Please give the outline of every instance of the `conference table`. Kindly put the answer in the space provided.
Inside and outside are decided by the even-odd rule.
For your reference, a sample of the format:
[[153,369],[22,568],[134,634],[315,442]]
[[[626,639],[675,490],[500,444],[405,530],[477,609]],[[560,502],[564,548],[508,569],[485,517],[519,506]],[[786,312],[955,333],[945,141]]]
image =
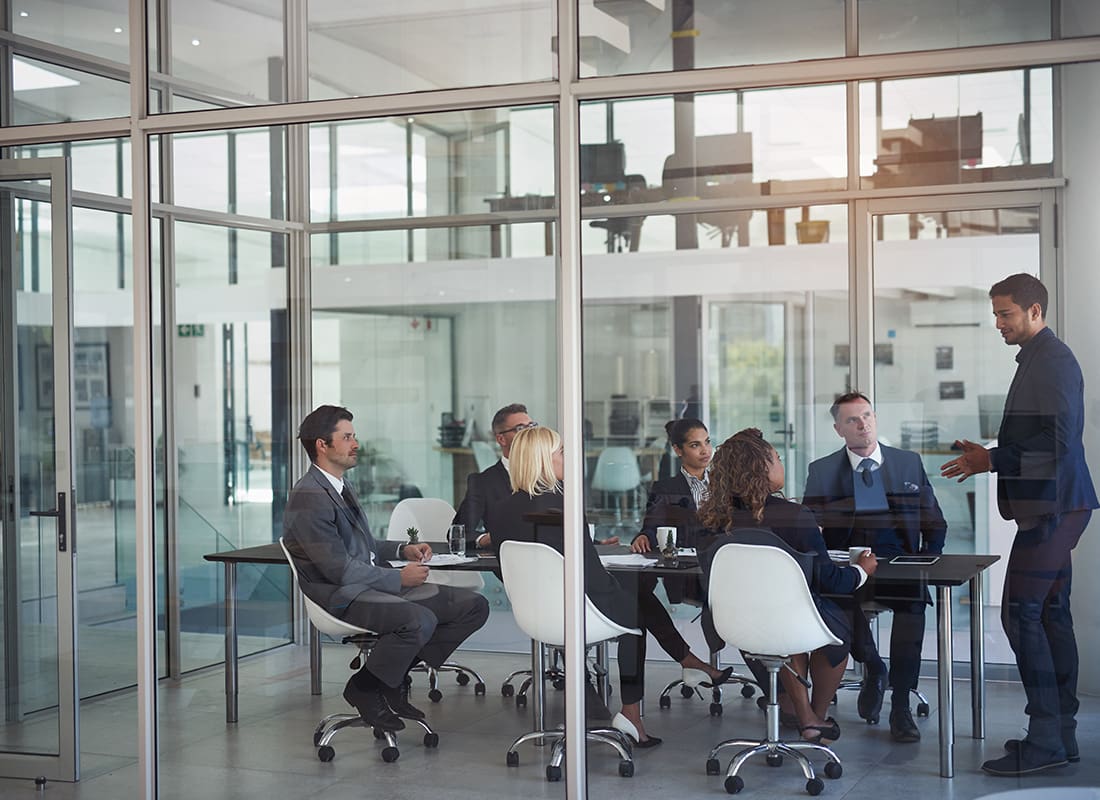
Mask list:
[[[937,651],[939,759],[941,776],[947,778],[954,776],[954,698],[953,679],[952,590],[965,584],[969,586],[969,618],[972,738],[985,738],[984,613],[982,603],[983,572],[1000,558],[996,555],[968,554],[943,554],[931,565],[896,564],[881,560],[873,580],[875,584],[919,583],[934,590],[937,624]],[[238,722],[237,564],[287,564],[278,542],[230,551],[206,554],[204,560],[223,564],[225,580],[225,683],[227,724]],[[669,566],[653,555],[650,566],[608,565],[610,571],[643,569],[659,576],[700,574],[696,559],[681,558],[676,566]],[[311,694],[321,695],[321,650],[319,633],[310,625],[310,656]],[[479,553],[476,561],[446,568],[458,570],[497,571],[500,563],[491,554]],[[536,721],[540,722],[543,711],[541,682],[535,680],[532,706]],[[532,646],[532,674],[542,674],[542,647]],[[601,546],[601,555],[627,554],[630,550],[622,545]],[[445,543],[431,543],[434,551],[447,552]]]

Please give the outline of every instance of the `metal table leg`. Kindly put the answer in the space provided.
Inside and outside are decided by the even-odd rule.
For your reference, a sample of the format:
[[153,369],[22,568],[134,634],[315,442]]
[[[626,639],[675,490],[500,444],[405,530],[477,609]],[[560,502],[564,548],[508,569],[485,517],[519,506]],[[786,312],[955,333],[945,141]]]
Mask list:
[[321,682],[322,669],[321,654],[321,641],[320,632],[310,623],[309,628],[310,664],[311,690],[312,695],[322,695]]
[[985,739],[985,718],[984,714],[985,698],[984,637],[983,572],[978,572],[969,580],[970,602],[970,642],[971,676],[972,721],[973,739]]
[[237,588],[236,583],[236,564],[231,561],[224,562],[225,574],[225,671],[226,717],[227,723],[236,723],[238,719],[238,655],[236,621]]
[[[545,667],[544,649],[542,643],[532,640],[532,669],[531,698],[533,721],[533,730],[545,731],[545,685],[544,681]],[[545,740],[541,738],[534,741],[535,746],[543,746]]]
[[608,646],[607,640],[596,645],[597,684],[596,686],[598,694],[606,705],[610,697],[610,680]]
[[952,674],[953,668],[951,586],[937,586],[938,673],[939,721],[940,755],[940,773],[942,777],[953,778],[954,715]]

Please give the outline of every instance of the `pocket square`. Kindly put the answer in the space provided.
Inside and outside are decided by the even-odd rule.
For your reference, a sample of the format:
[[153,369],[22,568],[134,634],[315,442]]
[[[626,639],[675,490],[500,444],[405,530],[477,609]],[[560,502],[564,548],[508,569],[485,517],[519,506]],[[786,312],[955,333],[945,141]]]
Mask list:
[[911,482],[907,481],[904,484],[904,488],[908,491],[919,491],[919,487],[915,484]]

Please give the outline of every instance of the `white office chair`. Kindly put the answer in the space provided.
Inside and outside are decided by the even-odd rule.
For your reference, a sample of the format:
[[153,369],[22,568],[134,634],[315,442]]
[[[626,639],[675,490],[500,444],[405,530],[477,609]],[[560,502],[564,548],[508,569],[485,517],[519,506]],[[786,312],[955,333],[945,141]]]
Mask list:
[[[407,541],[407,528],[416,527],[419,532],[419,540],[423,542],[446,542],[455,513],[454,507],[440,498],[405,498],[394,507],[387,530],[387,539],[393,541]],[[439,702],[443,696],[438,687],[438,672],[455,672],[458,685],[466,686],[473,677],[475,696],[484,696],[486,691],[485,682],[475,670],[454,662],[448,662],[437,669],[422,664],[411,670],[426,672],[429,680],[429,699],[433,702]],[[433,570],[429,573],[428,582],[467,589],[478,592],[484,588],[484,581],[480,572],[464,572],[445,570]]]
[[623,504],[630,496],[632,515],[637,508],[636,497],[642,483],[642,479],[637,458],[632,448],[620,446],[611,446],[601,451],[593,474],[591,485],[592,489],[618,496],[615,503],[615,524],[621,526],[623,517]]
[[478,471],[483,471],[495,465],[499,459],[498,455],[492,445],[487,442],[475,440],[471,442],[471,446]]
[[[377,641],[378,634],[338,619],[302,593],[302,597],[311,623],[319,632],[339,640],[343,643],[356,645],[359,651],[351,664],[352,669],[359,669],[363,659]],[[313,740],[320,762],[331,762],[336,753],[330,743],[340,729],[351,727],[368,727],[360,714],[339,713],[329,715],[322,719],[314,731]],[[388,763],[399,759],[396,733],[374,727],[374,738],[387,741],[381,755],[383,760]],[[424,720],[408,720],[419,724],[424,730],[423,745],[433,749],[438,746],[439,737]],[[279,543],[290,567],[296,589],[300,592],[297,568],[281,537]]]
[[794,654],[805,653],[826,645],[841,643],[826,626],[815,606],[803,569],[779,538],[766,531],[744,531],[745,539],[757,542],[774,540],[774,544],[726,543],[715,553],[710,571],[708,599],[717,633],[726,641],[762,663],[769,673],[766,738],[762,740],[726,740],[715,746],[708,757],[706,769],[708,775],[720,774],[719,751],[729,747],[744,748],[733,757],[726,771],[725,790],[731,794],[740,792],[745,783],[738,773],[742,765],[754,755],[765,754],[768,766],[780,766],[783,755],[790,755],[798,761],[807,780],[806,789],[810,795],[818,795],[825,785],[815,775],[812,763],[801,751],[817,751],[828,758],[824,771],[828,778],[839,778],[843,771],[838,757],[829,747],[808,741],[783,741],[779,739],[778,673]]
[[[522,631],[537,643],[564,648],[565,636],[564,581],[564,559],[556,550],[542,543],[506,541],[500,547],[500,564],[505,590],[511,604],[515,622]],[[561,779],[565,742],[565,731],[535,730],[520,736],[509,747],[506,760],[508,766],[519,766],[518,746],[529,741],[547,739],[552,741],[551,759],[546,768],[547,781],[556,781]],[[595,645],[627,634],[642,635],[641,630],[625,628],[609,619],[586,597],[585,645]],[[587,741],[604,743],[614,748],[620,757],[619,774],[624,777],[632,777],[634,769],[631,744],[626,736],[613,727],[587,729]]]

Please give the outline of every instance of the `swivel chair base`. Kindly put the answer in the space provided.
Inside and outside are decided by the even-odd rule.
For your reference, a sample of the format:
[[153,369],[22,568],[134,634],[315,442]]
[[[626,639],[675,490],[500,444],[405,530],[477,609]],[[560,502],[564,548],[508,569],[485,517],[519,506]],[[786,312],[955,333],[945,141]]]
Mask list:
[[763,753],[769,766],[777,767],[782,765],[784,755],[790,756],[798,762],[807,781],[805,790],[811,795],[819,795],[824,787],[824,782],[816,776],[812,764],[803,751],[817,751],[829,759],[824,768],[824,774],[832,780],[841,777],[843,770],[840,760],[828,746],[806,741],[784,741],[779,738],[780,711],[777,698],[778,682],[778,671],[790,660],[773,656],[755,655],[750,656],[757,659],[767,668],[769,674],[768,703],[766,712],[767,726],[767,737],[762,740],[729,739],[721,742],[713,748],[708,757],[705,770],[708,775],[719,775],[721,770],[718,756],[721,750],[731,747],[743,747],[731,760],[727,768],[724,789],[731,794],[739,793],[744,787],[744,781],[738,773],[747,760]]
[[[313,733],[313,742],[316,747],[319,760],[326,763],[335,759],[335,749],[330,745],[337,732],[345,728],[359,728],[370,727],[359,714],[337,713],[328,716],[321,720]],[[388,763],[396,761],[401,756],[397,744],[397,734],[374,726],[373,731],[375,739],[385,740],[386,745],[381,752],[382,760]],[[434,748],[438,746],[440,736],[423,720],[405,720],[409,723],[416,723],[424,730],[423,745],[427,748]]]
[[[532,741],[540,744],[547,740],[551,743],[551,757],[546,769],[547,781],[552,782],[560,781],[562,777],[562,765],[565,755],[565,731],[560,727],[554,730],[535,730],[518,737],[510,746],[506,756],[506,764],[510,767],[518,767],[520,762],[518,748],[522,744]],[[618,768],[619,775],[623,777],[632,777],[634,773],[634,766],[631,743],[628,737],[620,731],[611,727],[601,727],[586,729],[586,741],[609,745],[620,757]]]
[[[723,712],[722,700],[723,694],[721,687],[714,687],[707,683],[702,683],[692,686],[684,683],[683,678],[678,678],[667,684],[662,691],[659,700],[659,708],[666,709],[671,707],[671,691],[679,686],[680,695],[686,699],[696,696],[704,700],[700,687],[711,689],[711,702],[709,708],[710,716],[721,716]],[[743,676],[733,672],[725,683],[737,683],[741,684],[740,692],[742,697],[747,699],[753,697],[755,693],[755,689],[758,685],[754,679]],[[711,666],[716,669],[721,668],[717,653],[712,653],[710,659]]]
[[[872,632],[877,650],[879,641],[879,614],[886,608],[868,602],[862,606],[864,612],[872,623]],[[917,698],[916,713],[918,717],[928,717],[930,713],[930,705],[925,695],[918,688],[912,688],[909,693]],[[838,690],[860,690],[868,673],[866,664],[860,664],[860,680],[842,680],[838,686]],[[879,720],[875,718],[866,720],[868,724],[877,724]],[[834,696],[833,703],[837,702],[838,697]]]
[[439,681],[439,673],[446,672],[456,672],[456,682],[461,686],[469,685],[472,676],[475,682],[474,687],[475,696],[484,696],[486,692],[486,685],[483,679],[475,670],[455,662],[446,662],[438,668],[431,667],[422,663],[410,669],[410,672],[422,672],[428,674],[429,688],[428,696],[431,702],[436,703],[442,701],[443,695],[438,687]]
[[[512,671],[504,680],[501,687],[501,695],[506,698],[514,696],[517,707],[521,708],[526,707],[527,701],[526,694],[531,684],[531,668]],[[551,659],[549,667],[544,671],[544,679],[550,680],[555,689],[563,690],[565,686],[565,675],[560,665],[561,652],[559,648],[542,645],[545,650],[551,651]],[[522,682],[518,694],[513,682],[520,676],[526,676]]]

